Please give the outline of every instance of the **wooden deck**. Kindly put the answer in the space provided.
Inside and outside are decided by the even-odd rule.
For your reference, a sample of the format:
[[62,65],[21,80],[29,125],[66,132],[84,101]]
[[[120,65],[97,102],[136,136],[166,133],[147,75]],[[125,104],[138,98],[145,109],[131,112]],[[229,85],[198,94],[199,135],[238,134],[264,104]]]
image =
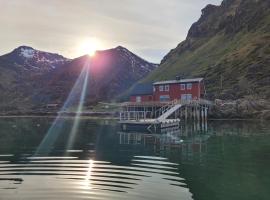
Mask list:
[[155,131],[158,128],[164,128],[173,126],[177,126],[182,118],[186,120],[202,121],[207,120],[208,110],[212,103],[212,102],[202,99],[197,100],[176,100],[168,102],[126,102],[121,104],[122,110],[120,114],[119,122],[124,129],[127,127],[141,126],[149,130],[154,127]]

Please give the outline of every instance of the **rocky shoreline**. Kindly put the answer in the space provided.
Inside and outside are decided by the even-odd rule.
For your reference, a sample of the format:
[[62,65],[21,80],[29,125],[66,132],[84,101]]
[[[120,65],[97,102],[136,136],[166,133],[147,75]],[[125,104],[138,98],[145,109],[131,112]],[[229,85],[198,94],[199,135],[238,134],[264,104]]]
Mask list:
[[237,99],[239,100],[228,101],[230,100],[226,101],[216,100],[214,105],[210,110],[209,114],[209,118],[216,119],[251,119],[266,120],[270,120],[270,102],[264,99]]

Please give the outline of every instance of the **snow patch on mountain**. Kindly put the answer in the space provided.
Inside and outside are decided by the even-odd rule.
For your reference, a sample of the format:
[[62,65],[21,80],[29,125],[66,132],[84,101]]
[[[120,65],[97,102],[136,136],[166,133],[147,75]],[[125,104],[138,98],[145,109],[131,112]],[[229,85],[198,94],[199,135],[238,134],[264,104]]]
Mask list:
[[21,50],[20,55],[26,58],[33,58],[35,54],[35,51],[33,49],[25,48],[21,48]]

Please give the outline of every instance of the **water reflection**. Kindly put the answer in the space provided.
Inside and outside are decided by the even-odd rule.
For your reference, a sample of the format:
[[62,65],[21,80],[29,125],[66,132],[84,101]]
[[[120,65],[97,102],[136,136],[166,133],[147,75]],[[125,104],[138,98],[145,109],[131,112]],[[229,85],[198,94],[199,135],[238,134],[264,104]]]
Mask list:
[[270,164],[270,140],[269,125],[264,123],[228,122],[211,122],[207,124],[181,124],[180,129],[167,129],[161,134],[152,134],[133,132],[121,132],[116,122],[112,120],[96,120],[82,119],[76,135],[72,149],[65,150],[69,131],[72,126],[72,119],[67,118],[64,126],[49,155],[34,155],[36,149],[53,121],[53,119],[45,118],[10,118],[0,120],[0,199],[133,199],[193,199],[197,200],[212,199],[269,199],[270,175],[268,168]]

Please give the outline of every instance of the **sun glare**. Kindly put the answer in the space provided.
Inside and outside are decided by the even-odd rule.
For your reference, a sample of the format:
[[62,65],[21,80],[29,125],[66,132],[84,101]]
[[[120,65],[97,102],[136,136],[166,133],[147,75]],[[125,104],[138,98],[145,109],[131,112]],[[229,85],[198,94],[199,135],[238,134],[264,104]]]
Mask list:
[[78,52],[79,50],[79,54],[83,55],[86,54],[92,57],[93,56],[94,56],[97,50],[100,49],[100,45],[101,47],[99,40],[95,38],[90,38],[92,39],[88,39],[84,41],[83,41],[79,47]]

